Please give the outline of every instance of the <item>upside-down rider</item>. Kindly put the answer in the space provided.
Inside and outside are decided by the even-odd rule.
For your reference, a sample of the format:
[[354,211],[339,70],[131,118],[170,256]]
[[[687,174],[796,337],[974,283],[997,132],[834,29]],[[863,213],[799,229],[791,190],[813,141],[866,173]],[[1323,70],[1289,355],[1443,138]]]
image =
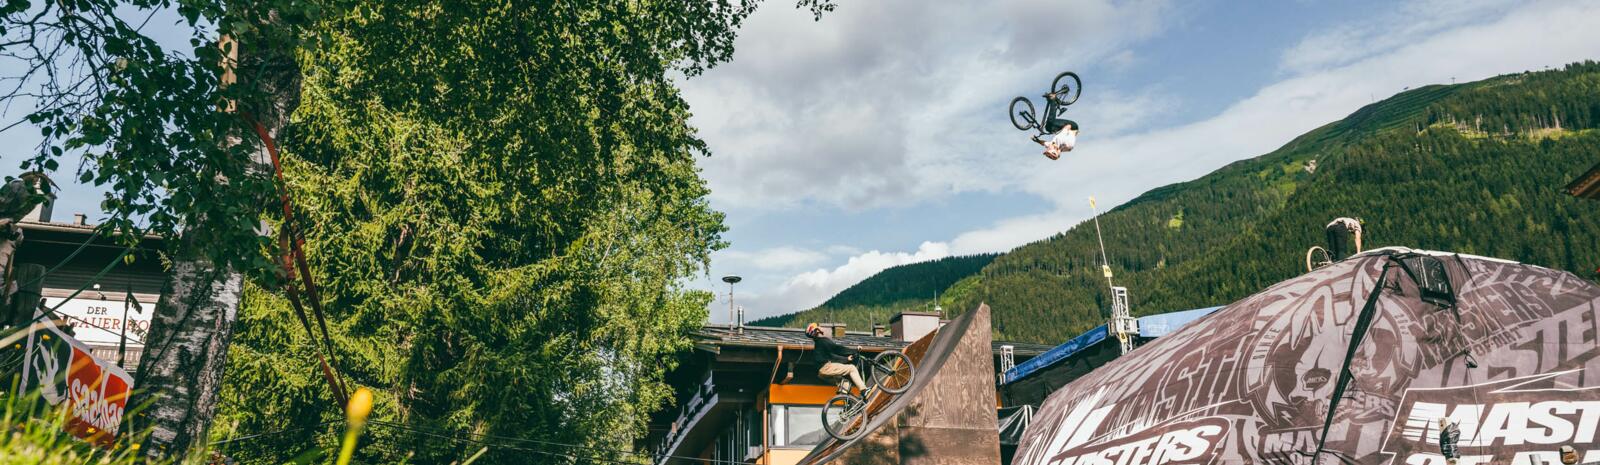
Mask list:
[[860,353],[855,349],[843,346],[831,340],[817,323],[811,323],[806,326],[805,334],[814,341],[814,359],[822,364],[817,373],[820,377],[831,378],[847,377],[860,392],[866,393],[867,387],[858,368],[853,362]]
[[[1037,135],[1031,139],[1045,148],[1043,154],[1052,160],[1058,160],[1062,152],[1070,152],[1075,146],[1079,125],[1074,121],[1062,118],[1058,115],[1052,115],[1046,122],[1044,129],[1051,136],[1047,139]],[[1053,99],[1057,97],[1051,93],[1047,98]]]

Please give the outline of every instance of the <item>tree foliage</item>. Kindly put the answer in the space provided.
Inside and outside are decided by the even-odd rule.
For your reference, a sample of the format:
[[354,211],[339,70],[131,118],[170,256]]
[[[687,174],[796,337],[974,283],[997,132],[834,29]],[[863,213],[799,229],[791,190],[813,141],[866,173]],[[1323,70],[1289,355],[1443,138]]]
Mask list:
[[[377,443],[361,451],[378,461],[415,453],[422,464],[460,460],[478,448],[441,437],[478,438],[488,435],[538,441],[541,454],[493,447],[478,463],[649,461],[626,451],[643,432],[645,416],[671,399],[660,378],[704,317],[710,294],[684,289],[684,278],[702,271],[711,250],[721,247],[722,215],[711,210],[693,161],[707,151],[688,123],[689,111],[673,83],[677,75],[691,75],[730,57],[734,32],[756,3],[683,1],[656,2],[564,2],[517,5],[500,2],[366,1],[335,10],[310,27],[323,35],[299,53],[306,80],[301,105],[285,137],[287,176],[302,211],[313,269],[324,289],[342,369],[352,383],[379,388],[376,422],[400,426],[373,430]],[[227,411],[217,437],[299,428],[287,434],[229,444],[234,456],[284,458],[280,453],[318,437],[320,422],[335,418],[314,365],[315,343],[306,337],[285,302],[267,288],[249,288],[223,395]]]
[[979,254],[966,256],[948,257],[936,260],[890,267],[842,291],[815,308],[755,321],[751,325],[800,327],[810,322],[826,322],[845,323],[847,327],[867,328],[874,324],[883,324],[895,313],[906,310],[931,311],[934,297],[958,281],[977,272],[996,258],[999,254]]
[[[257,63],[233,60],[234,46],[219,46],[219,37],[228,36],[236,43],[260,49],[293,48],[312,9],[296,2],[173,2],[162,0],[92,0],[50,1],[12,0],[0,7],[0,54],[8,69],[0,78],[5,87],[0,103],[27,110],[25,118],[5,123],[4,130],[39,129],[42,141],[32,154],[21,158],[21,169],[54,173],[68,155],[84,160],[71,174],[81,182],[110,187],[101,205],[110,216],[105,225],[132,240],[147,232],[173,238],[186,229],[181,253],[202,255],[217,263],[254,270],[264,269],[269,263],[259,251],[267,244],[256,233],[273,185],[252,156],[258,145],[244,116],[271,113],[271,82],[263,82]],[[150,37],[145,28],[169,27],[187,33],[189,49],[169,49]],[[151,19],[162,13],[177,13],[178,24],[150,25]],[[231,86],[223,82],[225,65],[238,71]]]
[[[736,32],[758,0],[674,0],[585,2],[347,1],[76,0],[38,3],[12,0],[2,6],[5,55],[27,65],[6,102],[35,106],[25,123],[40,127],[46,140],[23,167],[55,171],[66,154],[83,155],[80,180],[112,187],[104,204],[116,228],[184,237],[185,250],[252,271],[270,271],[273,245],[257,234],[260,219],[277,208],[248,117],[300,103],[280,141],[289,190],[294,192],[314,271],[331,315],[336,365],[350,382],[380,388],[378,446],[362,448],[372,458],[444,462],[471,448],[451,437],[490,434],[562,445],[541,461],[643,460],[625,452],[642,432],[644,415],[670,398],[658,379],[704,316],[708,294],[683,289],[684,278],[702,270],[711,251],[721,246],[722,216],[710,209],[693,159],[708,152],[688,122],[689,112],[674,83],[731,58]],[[277,293],[274,273],[256,273],[248,288],[227,376],[222,438],[267,431],[282,432],[228,443],[230,453],[282,459],[320,437],[322,420],[336,419],[313,361],[318,349]],[[189,50],[167,50],[147,35],[137,18],[173,11],[190,37]],[[479,461],[525,464],[529,454],[500,449]],[[224,65],[233,49],[217,45],[224,34],[238,42],[243,62]],[[830,0],[800,0],[796,5],[820,14],[833,8]],[[304,89],[286,97],[272,79],[285,75]],[[258,69],[288,56],[295,69]],[[237,83],[226,85],[225,69],[238,70]]]

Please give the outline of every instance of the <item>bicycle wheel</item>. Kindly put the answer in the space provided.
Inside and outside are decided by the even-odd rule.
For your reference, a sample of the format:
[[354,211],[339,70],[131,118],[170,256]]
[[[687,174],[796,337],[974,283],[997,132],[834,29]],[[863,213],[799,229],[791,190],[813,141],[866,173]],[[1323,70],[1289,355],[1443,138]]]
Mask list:
[[859,437],[864,433],[867,420],[866,407],[867,402],[850,395],[837,395],[827,401],[821,412],[823,427],[828,434],[839,440],[849,440]]
[[886,392],[893,394],[905,393],[911,386],[916,374],[914,366],[908,357],[896,350],[887,350],[874,357],[872,374],[873,382]]
[[[1331,264],[1331,260],[1330,256],[1326,250],[1319,246],[1313,246],[1307,251],[1305,264],[1308,272],[1313,271],[1318,268]],[[1315,254],[1320,251],[1322,260],[1315,260]]]
[[1058,95],[1058,102],[1063,106],[1072,104],[1076,102],[1081,94],[1081,79],[1073,72],[1063,72],[1054,79],[1051,86],[1052,92]]
[[1014,98],[1010,105],[1010,120],[1017,129],[1026,131],[1036,126],[1034,115],[1035,115],[1035,110],[1033,105],[1029,99],[1021,96]]

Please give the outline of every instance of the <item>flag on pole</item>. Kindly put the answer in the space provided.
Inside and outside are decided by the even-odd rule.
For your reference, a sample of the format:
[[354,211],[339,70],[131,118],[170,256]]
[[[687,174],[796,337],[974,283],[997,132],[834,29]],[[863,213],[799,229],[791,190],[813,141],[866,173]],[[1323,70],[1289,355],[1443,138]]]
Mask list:
[[1096,200],[1095,197],[1091,196],[1088,199],[1090,204],[1092,208],[1097,210]]

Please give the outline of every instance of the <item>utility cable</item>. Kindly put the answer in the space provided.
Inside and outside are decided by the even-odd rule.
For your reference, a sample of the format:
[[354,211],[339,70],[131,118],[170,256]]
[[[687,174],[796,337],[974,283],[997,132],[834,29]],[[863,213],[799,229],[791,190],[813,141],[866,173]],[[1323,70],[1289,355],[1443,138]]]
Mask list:
[[97,237],[97,233],[92,233],[89,237],[64,259],[45,271],[42,275],[26,283],[18,283],[18,288],[25,288],[42,281],[45,277],[71,262],[78,254],[87,249],[90,245]]
[[[626,454],[656,458],[664,458],[695,461],[700,463],[722,465],[743,465],[747,463],[741,461],[708,459],[659,453],[646,452],[612,448],[579,445],[559,442],[491,435],[484,433],[462,433],[467,435],[479,436],[485,439],[572,448],[583,449],[591,451]],[[378,420],[369,420],[368,423],[429,435],[451,434],[450,433],[426,430],[398,423]]]
[[284,429],[231,438],[210,443],[209,446],[213,447],[232,443],[248,441],[264,437],[277,435],[310,429],[324,427],[341,421],[326,421],[314,425],[304,426]]

